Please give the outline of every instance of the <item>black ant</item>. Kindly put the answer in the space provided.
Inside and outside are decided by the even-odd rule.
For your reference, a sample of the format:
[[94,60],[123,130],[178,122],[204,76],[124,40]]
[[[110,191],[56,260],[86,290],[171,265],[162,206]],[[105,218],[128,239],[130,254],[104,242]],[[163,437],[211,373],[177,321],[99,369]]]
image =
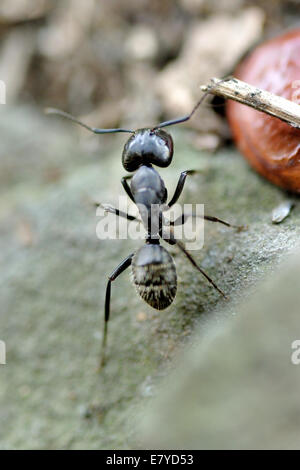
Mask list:
[[[103,206],[105,210],[130,221],[134,220],[142,222],[147,232],[144,246],[128,256],[115,268],[108,278],[105,301],[104,324],[101,359],[100,366],[104,365],[107,336],[107,327],[110,314],[111,284],[118,276],[130,266],[132,270],[132,279],[138,293],[144,301],[157,310],[162,310],[168,307],[174,300],[177,288],[177,278],[175,265],[172,257],[167,250],[160,245],[160,238],[164,239],[168,244],[177,246],[194,266],[225,299],[225,294],[203,270],[197,263],[181,242],[174,237],[171,232],[164,236],[165,221],[162,213],[175,204],[181,195],[187,175],[195,173],[193,170],[181,173],[173,196],[167,204],[167,190],[162,178],[152,165],[160,167],[168,167],[172,161],[173,153],[173,141],[171,135],[165,132],[162,128],[189,120],[211,90],[209,90],[201,98],[194,107],[190,114],[176,119],[163,122],[154,127],[139,129],[134,131],[122,128],[108,129],[99,129],[88,126],[69,114],[59,110],[51,108],[47,109],[47,113],[58,114],[79,124],[95,134],[99,134],[123,132],[132,134],[124,146],[122,157],[123,167],[129,172],[136,172],[132,175],[123,177],[121,182],[128,196],[138,207],[141,220],[135,217],[110,206]],[[174,221],[169,221],[170,226],[180,225],[185,223],[189,215],[184,213]],[[218,222],[229,227],[242,228],[230,224],[218,218],[205,215],[204,219],[214,222]],[[159,208],[156,212],[151,209],[155,206]],[[131,179],[130,187],[126,180]]]

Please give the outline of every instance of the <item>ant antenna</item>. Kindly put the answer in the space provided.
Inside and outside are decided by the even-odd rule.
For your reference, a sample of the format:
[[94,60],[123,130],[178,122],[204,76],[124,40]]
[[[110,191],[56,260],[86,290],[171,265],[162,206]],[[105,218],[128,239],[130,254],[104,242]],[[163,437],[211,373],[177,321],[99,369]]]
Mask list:
[[209,88],[200,99],[196,104],[192,110],[191,113],[185,116],[174,119],[167,121],[165,121],[159,124],[152,129],[152,130],[156,130],[160,128],[166,127],[172,125],[182,123],[188,121],[193,115],[197,109],[211,92],[214,89],[221,83],[228,80],[233,77],[226,77],[213,86],[210,86]]
[[46,108],[45,111],[46,114],[52,114],[59,115],[76,123],[80,125],[86,129],[96,134],[100,134],[115,133],[119,132],[130,133],[135,133],[133,132],[135,131],[122,128],[104,129],[97,128],[91,127],[82,122],[70,114],[55,108]]

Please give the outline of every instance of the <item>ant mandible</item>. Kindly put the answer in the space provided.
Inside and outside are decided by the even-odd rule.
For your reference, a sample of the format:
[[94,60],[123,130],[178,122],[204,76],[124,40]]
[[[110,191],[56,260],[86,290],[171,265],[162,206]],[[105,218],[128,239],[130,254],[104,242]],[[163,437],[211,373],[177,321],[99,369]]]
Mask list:
[[[185,249],[184,245],[169,232],[167,238],[163,232],[166,221],[163,216],[163,212],[171,208],[177,201],[182,193],[187,175],[194,174],[194,170],[186,171],[181,173],[173,196],[167,204],[167,190],[162,178],[152,165],[160,167],[168,167],[172,161],[173,153],[173,141],[171,135],[161,129],[168,126],[185,122],[189,120],[206,97],[211,91],[211,87],[195,105],[190,114],[179,118],[163,122],[154,127],[131,130],[122,128],[102,129],[91,127],[69,114],[55,108],[48,108],[45,112],[62,116],[82,126],[95,134],[103,134],[123,132],[132,134],[124,146],[122,157],[122,164],[126,171],[135,173],[132,175],[123,177],[121,182],[128,196],[138,206],[141,220],[133,216],[107,205],[103,206],[105,210],[128,220],[142,222],[146,230],[145,245],[125,258],[113,271],[108,277],[105,300],[104,317],[104,326],[100,364],[101,368],[105,362],[108,325],[110,313],[111,283],[131,265],[133,282],[140,297],[153,308],[160,310],[167,308],[174,300],[177,289],[177,278],[175,264],[172,257],[168,251],[160,245],[160,238],[171,245],[176,245],[192,264],[225,299],[226,297],[223,292],[196,262],[189,252]],[[242,227],[232,225],[218,218],[204,215],[203,219],[213,222],[218,222],[226,226],[241,229]],[[181,225],[185,223],[189,215],[184,213],[177,219],[169,222],[169,226]],[[154,205],[160,209],[156,212],[151,210]],[[131,179],[130,187],[126,180]]]

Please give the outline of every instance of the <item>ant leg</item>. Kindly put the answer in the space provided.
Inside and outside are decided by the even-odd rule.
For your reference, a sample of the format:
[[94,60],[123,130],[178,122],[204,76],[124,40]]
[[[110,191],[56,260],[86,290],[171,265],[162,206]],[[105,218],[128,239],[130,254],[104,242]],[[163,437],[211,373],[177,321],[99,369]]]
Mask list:
[[203,216],[204,220],[207,220],[212,222],[216,222],[224,225],[228,227],[236,228],[239,232],[247,227],[244,225],[236,225],[230,224],[227,222],[216,217],[211,216],[207,216],[205,215]]
[[167,210],[176,203],[180,196],[183,190],[185,182],[187,175],[192,175],[198,172],[198,170],[189,170],[185,171],[180,174],[178,182],[173,196],[167,206],[165,210]]
[[108,278],[106,290],[105,302],[104,321],[104,325],[102,342],[102,346],[100,360],[100,365],[99,370],[105,365],[105,357],[107,340],[108,324],[110,313],[111,288],[111,282],[113,281],[123,272],[131,265],[132,259],[134,254],[132,253],[121,262],[115,269]]
[[196,262],[189,252],[187,251],[182,243],[174,238],[170,238],[172,239],[164,239],[165,241],[171,245],[177,245],[178,247],[185,255],[189,260],[194,267],[207,279],[209,283],[211,283],[216,290],[226,299],[227,299],[226,295],[223,292],[214,282],[204,271]]
[[203,215],[205,216],[190,214],[183,213],[182,215],[181,215],[173,221],[169,221],[171,226],[175,226],[182,225],[187,221],[188,217],[199,217],[212,222],[216,222],[224,225],[228,227],[235,228],[239,231],[243,230],[246,226],[239,226],[231,224],[227,222],[216,217]]
[[140,223],[141,223],[141,220],[138,218],[134,216],[120,210],[108,204],[97,203],[97,202],[95,203],[96,207],[101,207],[103,208],[105,212],[109,212],[115,214],[115,215],[126,219],[130,221],[136,221]]
[[131,200],[135,203],[134,198],[132,194],[131,190],[127,182],[127,180],[132,178],[131,174],[130,176],[126,176],[121,179],[121,182],[125,191]]
[[168,221],[168,225],[170,225],[172,227],[177,226],[184,225],[188,218],[189,217],[194,217],[194,215],[192,214],[188,214],[184,213],[182,214],[174,220],[172,221]]

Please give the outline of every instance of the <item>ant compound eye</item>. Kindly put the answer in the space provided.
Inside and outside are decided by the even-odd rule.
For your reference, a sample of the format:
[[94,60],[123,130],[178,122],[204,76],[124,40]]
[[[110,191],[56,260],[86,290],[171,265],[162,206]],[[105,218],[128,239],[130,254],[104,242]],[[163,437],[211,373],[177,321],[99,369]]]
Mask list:
[[147,129],[139,129],[132,135],[125,145],[122,156],[122,163],[125,170],[132,172],[138,169],[143,164],[152,164],[161,167],[165,167],[169,166],[172,160],[173,152],[173,141],[170,135],[166,132],[160,129],[155,130]]
[[135,172],[143,162],[142,157],[142,150],[140,140],[140,136],[137,132],[130,137],[126,143],[123,150],[122,157],[122,163],[125,170],[129,172]]
[[161,129],[155,130],[155,133],[158,152],[153,155],[153,160],[150,162],[159,167],[165,167],[169,166],[172,160],[173,154],[173,140],[170,134]]

